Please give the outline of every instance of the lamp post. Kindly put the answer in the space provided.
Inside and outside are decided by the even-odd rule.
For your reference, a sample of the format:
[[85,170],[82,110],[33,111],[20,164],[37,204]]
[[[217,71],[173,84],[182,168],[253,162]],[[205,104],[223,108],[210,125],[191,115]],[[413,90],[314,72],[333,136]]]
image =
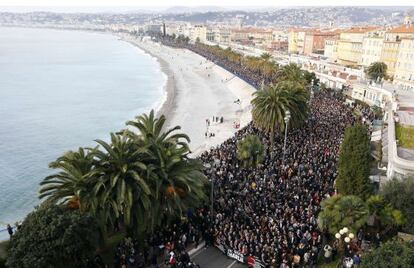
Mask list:
[[355,235],[346,227],[344,227],[337,233],[335,234],[335,238],[338,239],[340,248],[343,248],[345,254],[346,247],[345,244],[349,244],[354,239]]
[[284,167],[285,163],[285,159],[286,147],[287,138],[288,124],[290,120],[291,116],[290,112],[288,109],[285,113],[284,121],[285,123],[285,135],[284,142],[283,153],[282,164]]

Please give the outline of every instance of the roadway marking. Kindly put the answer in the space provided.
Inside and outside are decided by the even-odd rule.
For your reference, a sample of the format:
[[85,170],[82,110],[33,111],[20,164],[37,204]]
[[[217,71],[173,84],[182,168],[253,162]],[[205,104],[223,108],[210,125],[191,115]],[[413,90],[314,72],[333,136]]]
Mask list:
[[194,258],[200,254],[208,248],[205,247],[199,250],[193,254],[192,253],[191,258]]
[[229,266],[226,267],[229,268],[230,268],[238,261],[237,260],[233,261]]

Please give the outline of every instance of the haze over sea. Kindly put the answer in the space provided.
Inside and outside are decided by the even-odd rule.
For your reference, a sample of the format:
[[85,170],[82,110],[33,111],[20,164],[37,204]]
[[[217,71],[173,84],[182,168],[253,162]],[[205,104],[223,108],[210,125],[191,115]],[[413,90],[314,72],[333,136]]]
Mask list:
[[[0,229],[4,229],[6,223],[13,223],[24,218],[39,202],[38,198],[39,182],[53,171],[47,165],[68,150],[76,150],[81,146],[95,146],[93,140],[98,138],[108,140],[109,133],[117,131],[124,127],[126,121],[159,105],[164,97],[163,87],[166,79],[156,60],[130,44],[119,40],[114,35],[74,31],[63,31],[44,29],[0,28],[0,189]],[[5,232],[0,232],[0,238],[5,238]]]

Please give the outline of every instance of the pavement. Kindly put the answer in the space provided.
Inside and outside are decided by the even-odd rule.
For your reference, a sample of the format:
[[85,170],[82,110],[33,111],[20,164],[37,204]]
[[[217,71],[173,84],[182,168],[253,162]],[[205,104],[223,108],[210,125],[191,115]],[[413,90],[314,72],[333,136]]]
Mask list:
[[195,251],[191,252],[190,256],[191,260],[198,264],[202,268],[245,268],[248,267],[244,265],[235,260],[228,257],[221,252],[221,251],[214,247],[199,247],[199,249]]

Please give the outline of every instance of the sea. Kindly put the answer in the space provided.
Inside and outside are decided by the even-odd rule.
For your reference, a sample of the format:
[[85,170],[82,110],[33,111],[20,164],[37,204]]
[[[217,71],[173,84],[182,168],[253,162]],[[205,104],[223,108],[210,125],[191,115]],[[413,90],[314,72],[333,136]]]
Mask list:
[[[38,198],[39,182],[54,171],[48,168],[48,164],[68,150],[76,150],[80,147],[95,146],[95,139],[109,140],[110,133],[124,128],[125,122],[143,113],[160,107],[166,95],[164,88],[167,78],[162,72],[157,60],[136,47],[111,34],[79,31],[25,28],[0,27],[0,230],[4,230],[7,223],[13,224],[21,220],[41,202]],[[7,231],[0,231],[0,240],[8,237]]]

